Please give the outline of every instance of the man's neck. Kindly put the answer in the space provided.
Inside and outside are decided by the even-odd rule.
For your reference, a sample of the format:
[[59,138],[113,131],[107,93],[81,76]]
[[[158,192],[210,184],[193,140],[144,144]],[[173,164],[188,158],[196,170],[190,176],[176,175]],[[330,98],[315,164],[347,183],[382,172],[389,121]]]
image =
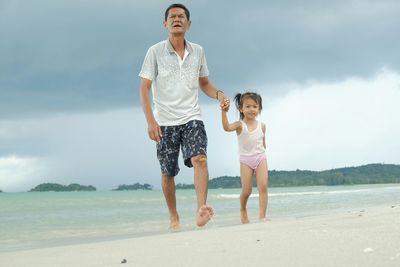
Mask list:
[[180,52],[184,52],[185,48],[185,40],[184,35],[174,36],[170,35],[169,40],[171,44],[175,51],[179,53]]

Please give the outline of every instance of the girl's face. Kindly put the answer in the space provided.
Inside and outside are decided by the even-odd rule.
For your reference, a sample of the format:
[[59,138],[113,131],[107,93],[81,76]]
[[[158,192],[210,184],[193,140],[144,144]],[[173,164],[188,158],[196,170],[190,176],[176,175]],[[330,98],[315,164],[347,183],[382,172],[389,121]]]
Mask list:
[[244,118],[249,119],[255,119],[258,115],[260,110],[259,109],[259,104],[251,98],[249,97],[248,97],[243,100],[243,104],[240,110],[240,112],[242,112],[244,116]]

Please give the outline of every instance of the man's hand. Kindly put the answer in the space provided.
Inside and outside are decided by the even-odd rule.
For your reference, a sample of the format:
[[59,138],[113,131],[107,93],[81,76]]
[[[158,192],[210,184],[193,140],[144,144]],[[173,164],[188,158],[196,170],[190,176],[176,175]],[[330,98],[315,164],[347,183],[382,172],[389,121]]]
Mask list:
[[218,97],[219,98],[221,110],[226,111],[224,112],[228,112],[230,105],[230,100],[227,98],[226,98],[224,94],[220,94]]
[[157,142],[158,144],[161,140],[162,134],[161,132],[161,129],[157,122],[155,120],[148,123],[148,134],[150,139]]

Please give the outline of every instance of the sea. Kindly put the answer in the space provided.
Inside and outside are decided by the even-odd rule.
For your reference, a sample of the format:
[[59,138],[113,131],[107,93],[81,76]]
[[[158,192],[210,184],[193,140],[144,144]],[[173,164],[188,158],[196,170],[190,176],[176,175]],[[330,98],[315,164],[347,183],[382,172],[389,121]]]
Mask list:
[[[162,190],[141,191],[106,191],[84,192],[40,192],[0,193],[0,252],[32,249],[56,246],[113,240],[168,233],[169,217]],[[304,217],[331,214],[337,212],[366,212],[369,207],[380,206],[393,206],[400,205],[400,184],[376,184],[370,185],[335,186],[289,187],[269,188],[268,217],[272,220],[298,219]],[[213,228],[240,225],[239,208],[240,189],[209,189],[208,194],[208,202],[215,210],[215,216],[205,228]],[[194,190],[177,190],[177,206],[180,217],[182,231],[195,231],[200,229],[195,226],[196,196]],[[250,222],[258,222],[258,198],[257,189],[253,187],[253,192],[248,203],[248,210]]]

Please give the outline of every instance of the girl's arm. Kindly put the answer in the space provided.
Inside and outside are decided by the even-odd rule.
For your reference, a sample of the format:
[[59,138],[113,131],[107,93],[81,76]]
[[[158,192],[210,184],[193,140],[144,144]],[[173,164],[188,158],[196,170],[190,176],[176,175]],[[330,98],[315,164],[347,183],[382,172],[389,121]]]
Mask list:
[[227,111],[223,109],[222,110],[222,121],[223,129],[228,132],[235,131],[238,133],[236,134],[240,134],[241,130],[241,123],[238,121],[237,121],[233,123],[229,123],[227,116]]
[[263,145],[266,150],[266,126],[263,122],[262,124],[262,130],[264,135],[263,136]]

